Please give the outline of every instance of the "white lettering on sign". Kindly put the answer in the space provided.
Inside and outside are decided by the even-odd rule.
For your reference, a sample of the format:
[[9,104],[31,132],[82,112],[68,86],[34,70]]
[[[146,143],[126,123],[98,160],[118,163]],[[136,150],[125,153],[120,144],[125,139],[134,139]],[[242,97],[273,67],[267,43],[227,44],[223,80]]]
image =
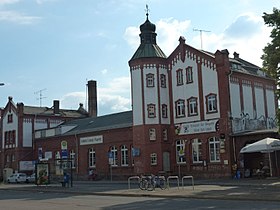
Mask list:
[[101,135],[97,136],[85,137],[80,138],[80,145],[86,145],[95,144],[99,144],[103,143],[103,136]]
[[198,122],[188,123],[177,124],[175,130],[177,135],[182,135],[199,133],[214,132],[216,131],[217,124],[219,120],[210,120],[208,121],[202,121]]

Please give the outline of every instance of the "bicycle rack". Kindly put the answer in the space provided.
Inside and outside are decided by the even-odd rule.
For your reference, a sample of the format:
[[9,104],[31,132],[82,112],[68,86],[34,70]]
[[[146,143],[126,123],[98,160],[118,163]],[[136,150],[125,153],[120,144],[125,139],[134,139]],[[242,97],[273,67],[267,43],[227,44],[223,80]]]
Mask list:
[[184,189],[184,179],[192,179],[192,186],[194,191],[194,181],[193,176],[183,176],[182,179],[182,186]]
[[179,177],[177,176],[169,176],[167,179],[167,185],[169,190],[170,187],[169,182],[170,184],[169,180],[172,179],[176,179],[177,180],[178,190],[179,188]]
[[130,181],[133,179],[137,179],[139,183],[140,181],[140,177],[138,176],[131,176],[133,177],[129,177],[128,180],[128,189],[130,189]]

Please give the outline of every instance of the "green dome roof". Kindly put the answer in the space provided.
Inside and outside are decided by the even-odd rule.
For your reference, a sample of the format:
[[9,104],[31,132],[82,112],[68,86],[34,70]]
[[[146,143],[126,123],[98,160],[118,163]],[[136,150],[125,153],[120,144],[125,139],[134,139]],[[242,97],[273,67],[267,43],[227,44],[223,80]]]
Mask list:
[[155,32],[156,28],[155,24],[151,23],[148,18],[148,12],[147,14],[147,18],[145,22],[141,25],[140,26],[140,32],[141,30],[140,37],[141,43],[137,50],[134,54],[131,60],[139,58],[155,57],[166,58],[165,54],[163,52],[157,44],[156,42],[156,38],[157,34]]

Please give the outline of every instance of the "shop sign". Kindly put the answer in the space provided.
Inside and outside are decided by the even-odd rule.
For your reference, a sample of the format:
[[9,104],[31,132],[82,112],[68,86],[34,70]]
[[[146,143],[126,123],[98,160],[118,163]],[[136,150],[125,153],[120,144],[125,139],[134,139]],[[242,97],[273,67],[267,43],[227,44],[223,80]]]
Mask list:
[[95,144],[99,144],[103,143],[103,136],[101,135],[96,136],[84,137],[80,138],[80,145],[88,145]]
[[206,121],[202,121],[189,123],[185,123],[177,124],[175,130],[176,134],[179,135],[183,135],[200,133],[215,132],[216,132],[216,128],[219,121],[220,120],[208,120]]

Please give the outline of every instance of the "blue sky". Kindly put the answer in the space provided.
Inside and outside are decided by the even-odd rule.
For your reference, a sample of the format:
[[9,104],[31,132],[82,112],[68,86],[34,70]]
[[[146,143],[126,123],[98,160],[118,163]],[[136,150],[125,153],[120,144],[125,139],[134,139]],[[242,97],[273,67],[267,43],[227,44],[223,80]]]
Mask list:
[[[231,57],[234,51],[238,52],[242,58],[260,66],[261,62],[262,49],[269,42],[270,28],[264,25],[262,17],[263,12],[271,13],[274,6],[279,8],[279,1],[273,0],[210,0],[145,0],[6,0],[0,0],[0,68],[1,76],[0,81],[6,84],[0,87],[0,107],[4,107],[8,100],[8,96],[12,96],[15,103],[22,102],[26,105],[51,107],[54,100],[60,100],[60,108],[71,109],[78,109],[80,102],[86,107],[86,85],[88,80],[96,80],[98,88],[98,115],[113,113],[131,109],[130,76],[128,62],[140,43],[139,32],[139,27],[146,19],[145,13],[146,3],[149,7],[149,20],[156,25],[157,43],[168,57],[178,44],[179,37],[184,35],[187,44],[197,48],[201,48],[200,33],[192,29],[200,29],[210,31],[202,34],[203,49],[213,52],[217,50],[228,49]],[[42,96],[40,101],[40,89]]]

